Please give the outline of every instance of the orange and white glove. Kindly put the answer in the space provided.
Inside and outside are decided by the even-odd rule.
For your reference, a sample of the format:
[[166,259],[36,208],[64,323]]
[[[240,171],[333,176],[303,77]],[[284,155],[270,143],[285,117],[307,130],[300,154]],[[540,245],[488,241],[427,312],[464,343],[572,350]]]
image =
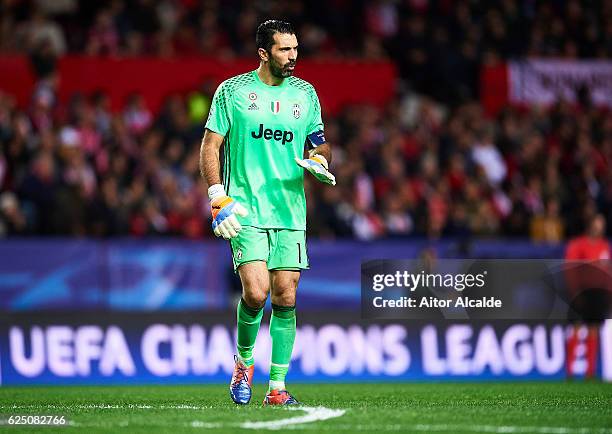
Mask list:
[[216,184],[208,188],[208,192],[211,203],[212,227],[214,234],[218,237],[222,237],[227,240],[236,237],[242,228],[236,216],[245,217],[248,215],[248,211],[240,204],[225,193],[224,187],[220,184]]

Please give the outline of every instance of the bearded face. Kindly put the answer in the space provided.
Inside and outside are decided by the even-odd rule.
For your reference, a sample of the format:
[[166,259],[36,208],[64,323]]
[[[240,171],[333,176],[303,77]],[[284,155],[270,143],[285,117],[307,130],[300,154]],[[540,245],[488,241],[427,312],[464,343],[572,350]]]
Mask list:
[[268,53],[269,68],[272,75],[277,78],[286,78],[292,75],[295,68],[297,57],[297,47],[298,49],[297,37],[293,34],[285,34],[277,33],[273,35],[274,43]]

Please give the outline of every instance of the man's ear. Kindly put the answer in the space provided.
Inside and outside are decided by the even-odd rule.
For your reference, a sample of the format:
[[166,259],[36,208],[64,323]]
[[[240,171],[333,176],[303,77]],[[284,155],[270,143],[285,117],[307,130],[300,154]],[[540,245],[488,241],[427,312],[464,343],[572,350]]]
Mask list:
[[265,62],[269,61],[269,58],[268,53],[265,49],[261,48],[258,48],[258,54],[261,60]]

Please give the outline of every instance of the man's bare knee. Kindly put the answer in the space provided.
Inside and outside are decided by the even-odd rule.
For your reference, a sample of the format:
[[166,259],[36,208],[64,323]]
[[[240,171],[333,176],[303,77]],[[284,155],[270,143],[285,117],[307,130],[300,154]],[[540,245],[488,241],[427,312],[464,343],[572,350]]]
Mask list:
[[267,294],[262,291],[248,291],[243,288],[242,297],[246,303],[249,307],[257,309],[262,307],[266,304]]
[[271,299],[272,303],[279,306],[295,306],[296,302],[296,296],[295,291],[286,290],[288,291],[277,291],[273,292]]
[[242,284],[242,296],[248,306],[255,308],[259,308],[264,306],[269,292],[270,286],[268,271],[264,262],[254,262],[243,265],[238,269]]
[[272,279],[272,295],[271,299],[272,303],[281,306],[295,306],[296,302],[296,291],[300,275],[300,272],[281,271],[273,272]]

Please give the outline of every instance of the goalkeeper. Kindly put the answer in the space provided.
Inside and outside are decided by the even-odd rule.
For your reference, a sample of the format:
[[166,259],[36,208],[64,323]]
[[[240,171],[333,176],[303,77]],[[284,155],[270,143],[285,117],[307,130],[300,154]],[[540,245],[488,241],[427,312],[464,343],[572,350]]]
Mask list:
[[[269,387],[263,403],[270,405],[296,404],[297,400],[286,390],[285,383],[296,333],[296,292],[301,270],[309,268],[306,246],[306,205],[303,182],[305,169],[323,183],[335,185],[335,179],[328,169],[332,150],[324,137],[319,100],[313,86],[293,75],[298,53],[298,42],[292,26],[283,21],[269,20],[259,25],[255,36],[260,63],[258,69],[227,79],[216,90],[208,117],[200,154],[200,170],[209,186],[208,192],[211,203],[214,234],[230,241],[233,263],[240,277],[243,290],[237,310],[237,352],[234,371],[230,385],[230,396],[238,405],[250,402],[254,367],[253,350],[268,295],[271,291],[272,314],[270,322],[272,345]],[[219,153],[223,143],[224,151],[222,180]],[[307,158],[303,158],[305,143],[311,148]]]

